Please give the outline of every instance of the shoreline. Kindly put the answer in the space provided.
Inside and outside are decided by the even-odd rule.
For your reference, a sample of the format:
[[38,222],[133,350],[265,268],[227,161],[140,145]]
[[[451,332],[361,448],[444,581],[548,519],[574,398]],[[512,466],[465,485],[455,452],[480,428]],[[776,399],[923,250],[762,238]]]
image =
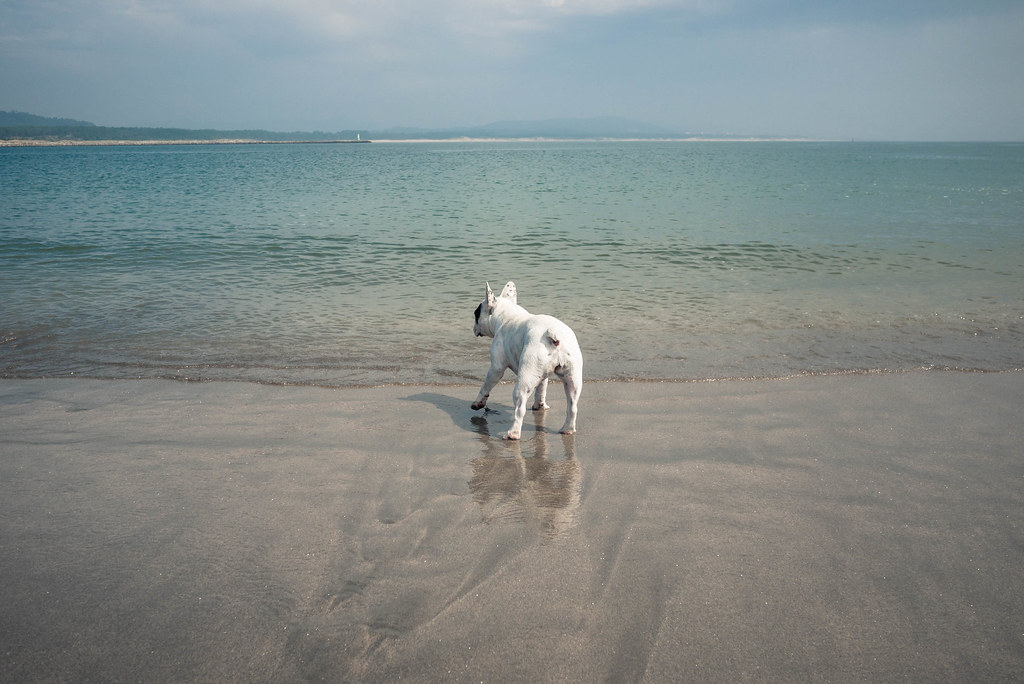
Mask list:
[[[69,374],[53,375],[19,374],[0,376],[0,382],[25,381],[169,382],[187,385],[226,384],[249,384],[268,387],[321,389],[338,391],[417,387],[478,389],[483,380],[483,375],[476,377],[466,374],[447,374],[443,380],[407,380],[387,382],[335,382],[331,381],[234,377],[221,377],[196,373],[116,376],[94,375],[73,372]],[[862,368],[796,372],[777,375],[712,376],[686,377],[603,376],[585,379],[587,385],[608,384],[641,385],[652,384],[680,385],[748,382],[781,382],[804,379],[840,377],[912,375],[917,374],[992,375],[1024,373],[1024,368],[1015,367],[999,369],[941,366],[919,366],[904,368]],[[515,375],[508,371],[498,383],[498,387],[508,387],[510,392],[516,380]],[[554,376],[550,382],[557,387],[561,381]]]
[[1024,552],[1024,462],[1024,373],[907,372],[716,382],[591,382],[584,385],[577,436],[555,435],[565,407],[560,391],[549,392],[550,411],[527,415],[521,443],[499,439],[511,417],[511,389],[494,392],[489,413],[469,410],[475,387],[414,385],[338,389],[231,382],[50,379],[0,379],[0,571],[3,575],[0,642],[11,679],[472,681],[489,680],[543,681],[932,680],[957,681],[1015,679],[1024,671]]

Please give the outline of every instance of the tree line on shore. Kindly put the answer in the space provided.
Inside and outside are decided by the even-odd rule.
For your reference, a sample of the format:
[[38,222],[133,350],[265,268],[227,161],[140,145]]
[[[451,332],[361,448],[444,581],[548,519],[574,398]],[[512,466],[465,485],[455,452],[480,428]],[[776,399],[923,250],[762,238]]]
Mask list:
[[296,141],[301,140],[318,141],[354,139],[359,135],[366,137],[363,131],[319,132],[275,132],[260,130],[240,130],[228,131],[209,129],[148,128],[126,127],[80,126],[35,126],[18,125],[14,126],[0,126],[0,140],[28,140],[52,142],[99,141],[107,140],[136,142],[142,141],[199,140],[223,140],[227,139],[273,141]]
[[301,140],[320,141],[366,137],[366,131],[314,132],[276,132],[258,129],[240,130],[195,129],[148,127],[119,127],[99,126],[89,122],[74,119],[46,117],[17,111],[0,111],[0,140],[26,140],[56,142],[128,141],[211,140],[226,140],[294,141]]

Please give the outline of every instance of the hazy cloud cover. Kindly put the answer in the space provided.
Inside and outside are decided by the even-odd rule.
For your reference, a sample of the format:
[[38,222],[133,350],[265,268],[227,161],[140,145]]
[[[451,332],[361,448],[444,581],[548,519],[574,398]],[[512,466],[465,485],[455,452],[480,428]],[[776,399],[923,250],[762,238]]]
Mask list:
[[1024,140],[1024,4],[1017,0],[823,2],[819,0],[164,0],[4,0],[0,5],[0,109],[85,119],[105,125],[331,130],[401,126],[442,127],[481,124],[496,120],[620,115],[691,132],[903,140]]

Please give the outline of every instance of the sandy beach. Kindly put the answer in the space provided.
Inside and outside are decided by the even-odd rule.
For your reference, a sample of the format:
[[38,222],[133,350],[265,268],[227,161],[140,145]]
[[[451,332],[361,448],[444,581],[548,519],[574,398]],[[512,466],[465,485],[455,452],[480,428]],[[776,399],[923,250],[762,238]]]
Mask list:
[[588,383],[583,391],[578,436],[558,436],[565,406],[559,387],[551,388],[551,412],[528,416],[520,443],[499,440],[510,418],[510,386],[495,389],[489,414],[469,410],[476,386],[341,389],[160,381],[0,380],[0,678],[4,681],[494,682],[603,681],[1020,681],[1024,670],[1024,373],[921,372],[702,383]]

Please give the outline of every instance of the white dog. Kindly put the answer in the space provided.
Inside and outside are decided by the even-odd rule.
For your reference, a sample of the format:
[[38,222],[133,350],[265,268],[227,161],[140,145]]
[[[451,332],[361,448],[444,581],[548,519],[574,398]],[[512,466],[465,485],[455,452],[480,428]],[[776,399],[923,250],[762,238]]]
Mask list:
[[583,357],[574,332],[565,324],[552,316],[531,314],[517,303],[517,292],[514,282],[507,282],[499,297],[495,297],[487,283],[485,300],[475,310],[474,335],[494,337],[490,352],[491,365],[479,394],[471,406],[475,410],[484,408],[490,392],[509,367],[518,377],[513,391],[514,415],[512,426],[504,438],[512,440],[519,439],[529,397],[535,393],[533,409],[539,411],[550,407],[545,403],[548,379],[552,373],[563,380],[567,402],[566,420],[561,429],[561,433],[570,434],[575,433],[578,402],[582,388]]

